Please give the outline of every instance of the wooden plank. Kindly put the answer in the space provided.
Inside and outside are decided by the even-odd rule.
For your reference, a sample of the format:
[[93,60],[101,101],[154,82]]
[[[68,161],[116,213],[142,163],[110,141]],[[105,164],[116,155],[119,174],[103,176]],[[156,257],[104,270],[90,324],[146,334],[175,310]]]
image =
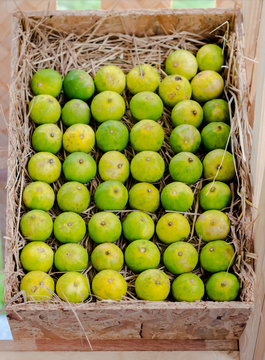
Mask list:
[[171,8],[171,5],[172,1],[170,0],[129,0],[131,1],[125,0],[101,0],[101,9],[106,10],[113,9],[111,10],[116,10],[137,9],[152,9],[167,8]]

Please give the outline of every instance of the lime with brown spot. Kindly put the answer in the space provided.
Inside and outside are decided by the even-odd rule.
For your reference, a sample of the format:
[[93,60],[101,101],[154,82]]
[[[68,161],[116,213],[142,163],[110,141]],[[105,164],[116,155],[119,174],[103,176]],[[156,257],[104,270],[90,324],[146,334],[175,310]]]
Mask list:
[[195,101],[202,102],[206,102],[213,99],[218,98],[223,93],[224,87],[224,81],[221,75],[215,71],[211,70],[206,70],[199,73],[192,79],[191,83],[192,91],[192,95]]
[[160,97],[156,94],[153,92],[147,91],[145,92],[140,92],[133,96],[131,100],[130,101],[130,110],[132,115],[137,121],[145,119],[148,119],[156,121],[162,116],[163,110],[163,103]]
[[209,152],[205,157],[203,161],[204,175],[205,179],[213,179],[226,182],[231,181],[235,175],[235,171],[233,155],[229,152],[225,150],[221,149],[216,149]]
[[203,269],[209,272],[213,273],[223,271],[228,271],[233,264],[235,259],[235,252],[233,246],[225,241],[221,240],[215,240],[217,241],[212,241],[206,244],[202,249],[200,253],[200,263]]
[[122,232],[122,228],[120,220],[118,216],[110,212],[103,211],[97,213],[92,216],[88,223],[88,230],[90,238],[96,243],[112,243],[120,238]]
[[63,82],[63,86],[64,92],[67,98],[72,99],[80,99],[84,101],[88,100],[93,95],[95,90],[95,86],[92,77],[87,73],[83,70],[79,69],[75,69],[69,71],[64,78]]
[[126,188],[121,181],[114,180],[109,180],[100,184],[97,188],[94,195],[94,199],[97,207],[101,210],[120,210],[124,209],[127,203],[128,199],[128,192]]
[[28,301],[45,301],[50,300],[53,296],[55,286],[54,285],[54,281],[51,276],[46,273],[42,271],[30,271],[22,278],[20,286],[20,291],[24,290]]
[[123,234],[125,238],[129,241],[132,241],[140,239],[150,240],[154,234],[155,228],[154,222],[151,217],[147,214],[141,211],[131,211],[126,217],[122,224]]
[[197,128],[200,126],[203,120],[203,110],[199,103],[193,100],[185,100],[178,102],[173,108],[171,114],[171,120],[174,127],[178,126],[183,124],[192,125]]
[[190,232],[190,225],[188,221],[182,214],[176,213],[167,213],[160,218],[157,223],[156,228],[156,233],[160,241],[166,244],[170,244],[175,242],[187,240],[189,236]]
[[54,237],[62,243],[77,243],[81,241],[84,237],[86,233],[86,226],[85,222],[80,215],[76,213],[68,211],[70,212],[63,212],[57,216],[54,222]]
[[201,136],[202,144],[206,151],[210,151],[216,149],[224,149],[228,146],[229,142],[229,138],[231,129],[230,126],[222,122],[211,122],[202,129]]
[[183,49],[178,49],[171,53],[167,58],[165,64],[165,70],[168,75],[175,75],[173,74],[181,75],[185,77],[189,80],[195,76],[197,72],[198,66],[196,58],[190,51]]
[[36,181],[26,186],[23,192],[23,201],[26,207],[30,209],[34,209],[48,211],[52,208],[55,200],[55,195],[53,190],[50,185],[46,183],[38,181]]
[[62,211],[71,212],[81,213],[85,211],[88,207],[90,203],[90,195],[89,191],[86,186],[79,182],[71,181],[72,182],[67,182],[62,185],[57,193],[57,202],[59,207]]
[[165,163],[161,155],[156,152],[152,151],[142,151],[134,156],[131,162],[130,166],[132,175],[135,180],[143,182],[147,182],[151,183],[159,181],[163,176],[165,169]]
[[92,282],[92,290],[94,295],[100,300],[106,299],[113,300],[122,300],[125,296],[127,292],[127,284],[125,280],[122,275],[118,272],[114,270],[108,270],[103,270],[96,274]]
[[135,282],[135,289],[137,297],[143,300],[156,301],[164,301],[168,297],[170,290],[170,281],[167,275],[163,271],[156,269],[148,269],[139,274]]
[[186,124],[185,124],[177,126],[170,135],[170,138],[169,143],[172,149],[175,154],[182,152],[189,152],[194,153],[199,149],[201,142],[201,136],[199,131],[192,125]]
[[126,109],[124,100],[122,96],[116,92],[112,91],[103,91],[94,97],[91,103],[91,112],[93,117],[96,121],[101,123],[105,121],[111,120],[115,120],[117,121],[121,120],[124,114]]
[[222,122],[229,123],[230,118],[228,102],[222,99],[212,99],[214,100],[207,101],[203,106],[203,114],[204,122],[208,124],[208,123],[215,122]]
[[57,125],[53,124],[45,124],[38,126],[34,131],[32,135],[32,146],[35,151],[40,152],[49,152],[55,154],[60,150],[62,146],[62,142],[63,134],[59,127]]
[[22,216],[20,223],[20,229],[21,233],[27,240],[32,241],[44,241],[48,239],[52,233],[53,229],[53,220],[49,214],[42,210],[31,210]]
[[57,181],[60,176],[61,172],[61,163],[59,159],[54,154],[47,152],[38,152],[30,158],[28,165],[28,171],[31,178],[35,181],[40,181],[45,182],[49,184]]
[[121,93],[125,90],[126,84],[126,79],[125,75],[121,69],[117,66],[113,65],[108,65],[101,67],[96,73],[94,80],[95,85],[98,92],[107,91],[107,90],[116,92],[120,94]]
[[50,246],[43,242],[33,241],[24,246],[21,252],[20,256],[20,260],[23,267],[26,271],[39,271],[48,272],[53,264],[54,253]]
[[164,209],[168,210],[179,211],[183,212],[188,211],[191,207],[193,203],[194,197],[193,193],[190,187],[187,185],[183,183],[179,182],[172,182],[164,187],[161,193],[161,202]]
[[130,172],[129,162],[126,157],[125,155],[120,152],[116,151],[109,151],[104,154],[100,159],[98,165],[98,171],[100,176],[103,181],[111,180],[115,180],[119,181],[123,183],[128,179]]
[[70,271],[60,276],[56,284],[56,292],[59,297],[63,300],[68,302],[79,303],[84,302],[88,297],[90,292],[89,283],[85,275],[74,271]]
[[84,247],[79,244],[73,243],[68,243],[63,245],[59,246],[55,253],[54,258],[54,264],[57,269],[61,272],[76,271],[80,272],[86,269],[88,262],[88,252]]
[[29,115],[31,119],[35,123],[37,124],[56,123],[59,119],[61,115],[61,107],[57,99],[50,95],[37,95],[30,101],[28,109],[29,111]]
[[140,92],[147,91],[155,92],[156,90],[159,85],[160,80],[160,76],[157,70],[152,66],[148,64],[144,64],[135,67],[131,70],[130,71],[127,76],[127,87],[132,94],[136,94]]
[[64,126],[68,127],[72,125],[80,123],[85,124],[89,124],[91,115],[90,114],[90,109],[87,103],[82,100],[78,99],[72,99],[66,103],[62,109],[62,121],[64,125]]
[[190,152],[180,152],[172,158],[169,164],[169,171],[171,176],[173,180],[184,183],[188,184],[192,184],[198,181],[202,174],[203,170],[203,166],[200,160],[197,156]]
[[214,210],[212,209],[220,210],[230,205],[232,199],[232,195],[230,187],[226,184],[222,182],[216,181],[210,183],[206,185],[201,189],[199,197],[200,201],[200,206],[205,210]]
[[96,141],[97,145],[101,150],[105,152],[110,151],[123,151],[126,147],[128,143],[129,139],[129,132],[125,124],[121,122],[113,120],[109,120],[102,123],[98,128],[96,132]]
[[83,124],[74,124],[67,128],[68,129],[64,132],[63,139],[63,146],[66,151],[70,153],[77,152],[82,152],[89,153],[93,148],[95,144],[95,134],[93,130],[89,125]]
[[230,221],[226,214],[218,210],[207,210],[198,217],[195,224],[195,229],[197,234],[203,241],[207,242],[215,240],[224,240],[228,235],[230,231]]
[[196,55],[199,71],[209,70],[213,70],[217,72],[221,71],[224,64],[224,56],[223,51],[218,45],[214,44],[206,44],[199,49]]
[[98,271],[100,271],[108,269],[118,271],[120,271],[122,267],[124,262],[124,258],[123,253],[120,248],[116,245],[111,243],[103,243],[99,245],[92,251],[91,258],[91,262],[93,267]]
[[34,95],[47,94],[56,97],[60,94],[62,87],[62,83],[63,81],[61,76],[56,70],[52,69],[39,69],[33,76],[31,82],[31,88],[34,94]]
[[195,274],[191,273],[185,273],[180,275],[173,281],[172,286],[172,294],[175,300],[179,301],[183,301],[192,302],[200,300],[203,298],[205,290],[204,284],[200,277]]
[[231,301],[236,300],[240,288],[240,284],[238,278],[233,274],[226,272],[219,272],[212,275],[209,279],[206,284],[206,291],[209,298],[214,301]]
[[165,266],[171,273],[176,275],[184,273],[191,272],[196,266],[198,262],[198,254],[196,250],[192,244],[182,241],[178,241],[168,246],[165,251],[163,255],[163,261]]
[[160,252],[157,246],[152,242],[148,240],[143,239],[139,239],[134,241],[128,245],[125,251],[125,262],[128,267],[133,271],[137,273],[144,271],[148,269],[156,269],[160,262]]
[[160,195],[158,189],[153,185],[149,183],[142,182],[134,185],[132,187],[129,192],[129,203],[131,208],[144,211],[150,212],[154,212],[158,209],[160,202]]
[[146,151],[159,151],[164,141],[164,131],[161,125],[154,121],[146,119],[147,120],[142,120],[135,124],[132,128],[130,132],[130,142],[132,146],[137,152]]
[[80,152],[74,152],[67,156],[63,163],[63,172],[66,180],[71,181],[76,181],[85,184],[92,180],[96,175],[97,169],[97,165],[95,161],[92,156],[86,153]]
[[174,107],[175,105],[181,101],[185,100],[189,100],[191,98],[192,90],[191,85],[188,80],[184,77],[179,75],[170,75],[165,77],[162,81],[159,86],[159,95],[162,99],[164,103],[170,107]]

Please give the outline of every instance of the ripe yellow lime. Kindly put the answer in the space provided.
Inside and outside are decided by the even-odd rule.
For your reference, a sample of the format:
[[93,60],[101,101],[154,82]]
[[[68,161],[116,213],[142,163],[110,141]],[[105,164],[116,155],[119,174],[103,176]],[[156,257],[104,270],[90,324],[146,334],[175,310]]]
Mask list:
[[64,149],[70,153],[75,152],[83,152],[88,153],[91,151],[95,144],[95,134],[93,130],[89,125],[83,124],[74,124],[69,127],[64,133],[63,138],[63,145]]
[[178,49],[171,53],[167,58],[165,64],[165,70],[168,75],[175,75],[173,74],[181,75],[185,77],[189,80],[195,76],[196,75],[198,66],[197,61],[194,55],[189,51],[182,49]]
[[222,149],[216,149],[209,152],[205,157],[203,161],[204,175],[205,179],[213,179],[221,181],[227,182],[233,179],[235,175],[235,170],[233,156],[231,153]]
[[184,124],[192,125],[197,128],[200,126],[203,120],[203,110],[199,103],[193,100],[185,100],[178,102],[173,108],[171,113],[171,117],[172,123],[174,127]]
[[136,184],[130,189],[129,194],[129,203],[131,208],[144,211],[150,212],[154,212],[158,209],[160,202],[160,197],[158,189],[153,185],[149,183],[142,182]]
[[230,126],[222,122],[212,122],[210,123],[204,127],[201,133],[202,144],[206,151],[210,151],[216,149],[225,149],[227,145],[231,129]]
[[232,197],[232,194],[229,186],[222,182],[216,181],[208,184],[203,187],[200,192],[200,203],[201,207],[205,210],[214,210],[212,209],[220,210],[230,205]]
[[200,263],[203,268],[207,271],[213,273],[222,271],[226,271],[233,265],[235,258],[235,252],[233,246],[225,241],[221,240],[216,240],[208,243],[203,247],[200,253]]
[[131,162],[131,173],[134,179],[138,181],[145,182],[149,182],[151,183],[159,181],[163,176],[165,169],[165,163],[162,157],[157,152],[151,151],[142,151],[134,156]]
[[53,190],[50,185],[46,183],[38,181],[36,181],[26,186],[23,192],[23,201],[26,207],[30,209],[34,209],[48,211],[52,208],[55,200],[55,195]]
[[132,128],[130,132],[130,142],[132,146],[137,152],[144,151],[159,151],[164,141],[164,132],[162,126],[155,121],[146,119],[147,120],[142,120],[135,124]]
[[120,181],[113,180],[109,180],[100,184],[97,188],[94,195],[94,199],[97,207],[101,210],[120,210],[124,209],[127,203],[128,199],[128,192],[126,188]]
[[103,91],[94,97],[91,103],[91,112],[94,119],[100,123],[109,120],[115,120],[120,121],[123,116],[126,110],[124,98],[116,92],[112,91]]
[[170,281],[167,275],[163,271],[156,269],[148,269],[139,274],[135,282],[135,290],[138,298],[143,300],[156,301],[164,301],[168,297],[170,290]]
[[123,92],[126,86],[126,78],[123,72],[118,66],[112,65],[107,65],[102,67],[97,71],[97,72],[94,79],[95,85],[98,92],[107,91],[107,90],[112,91],[119,93],[119,94]]
[[82,70],[78,69],[74,69],[74,70],[69,71],[66,75],[63,81],[63,86],[65,95],[70,99],[80,99],[84,101],[88,100],[94,93],[95,89],[94,83],[93,80],[89,74]]
[[91,155],[81,152],[74,152],[67,156],[63,164],[63,172],[66,180],[71,181],[76,181],[80,182],[84,184],[92,180],[96,175],[97,170],[97,166],[95,161]]
[[176,213],[167,213],[160,218],[157,223],[156,228],[156,232],[159,240],[166,244],[170,244],[179,241],[183,241],[188,239],[190,232],[190,226],[188,221],[182,214]]
[[55,154],[61,149],[62,145],[62,140],[63,136],[62,132],[58,126],[54,124],[45,124],[38,126],[34,131],[32,135],[32,146],[35,151],[40,152],[49,152]]
[[168,270],[172,273],[176,275],[184,273],[191,272],[196,267],[198,260],[198,254],[196,250],[192,244],[181,241],[178,241],[168,246],[165,251],[163,255],[163,260],[164,264]]
[[90,292],[89,283],[85,275],[81,274],[78,272],[71,271],[64,274],[59,278],[56,284],[56,293],[62,300],[70,302],[77,303],[83,302],[87,299]]
[[223,91],[224,87],[224,80],[220,74],[212,70],[206,70],[197,74],[191,81],[192,93],[194,100],[200,102],[206,102],[213,99],[220,97]]
[[54,154],[47,152],[38,152],[30,158],[28,165],[28,171],[31,178],[35,181],[40,181],[45,182],[49,184],[53,182],[57,181],[60,176],[61,172],[61,163],[59,159]]
[[47,94],[56,97],[60,94],[62,87],[62,78],[60,74],[56,71],[53,69],[41,69],[36,72],[33,76],[31,82],[31,88],[34,94],[34,95]]
[[171,160],[169,166],[169,171],[171,176],[173,180],[186,183],[187,184],[192,184],[198,181],[202,175],[203,169],[202,163],[198,157],[192,153],[188,152],[181,152],[174,156]]
[[78,99],[72,99],[65,104],[62,110],[62,121],[64,125],[64,126],[68,127],[72,125],[80,123],[85,124],[89,124],[90,120],[90,109],[87,103],[82,100]]
[[130,241],[138,240],[139,239],[143,239],[150,240],[154,234],[155,228],[154,222],[151,217],[147,214],[141,211],[133,211],[129,213],[125,219],[122,224],[123,234],[126,239]]
[[31,119],[37,124],[56,123],[59,119],[61,115],[61,107],[58,101],[53,96],[47,95],[37,95],[30,101],[29,106],[29,114]]
[[20,256],[20,260],[23,267],[26,271],[40,271],[47,272],[52,267],[54,254],[50,246],[43,242],[34,241],[27,244],[22,250]]
[[192,302],[200,300],[203,298],[205,290],[203,281],[200,278],[200,277],[192,273],[185,273],[180,275],[173,281],[172,286],[172,294],[175,300],[179,301],[183,301]]
[[221,71],[224,64],[224,55],[222,50],[218,45],[214,44],[207,44],[203,46],[198,50],[196,57],[198,63],[199,71],[209,70],[213,70],[217,72]]
[[132,94],[135,94],[140,92],[147,91],[155,92],[158,86],[160,81],[160,77],[158,71],[152,66],[148,64],[144,64],[142,65],[134,67],[128,74],[127,77],[127,87]]
[[148,269],[156,269],[160,262],[160,252],[157,246],[152,242],[148,240],[140,239],[141,240],[136,240],[131,243],[127,247],[125,251],[125,262],[128,267],[133,271],[137,273],[144,271]]
[[125,280],[122,275],[118,272],[114,270],[108,270],[103,270],[98,273],[93,279],[92,284],[92,290],[94,295],[100,300],[106,299],[115,300],[120,300],[126,295],[127,289],[127,284]]
[[93,267],[98,271],[100,271],[108,269],[118,271],[120,271],[122,267],[124,262],[124,258],[123,253],[120,248],[116,245],[111,243],[103,243],[99,245],[92,251],[91,258],[91,262]]
[[57,216],[54,222],[54,234],[57,240],[58,240],[62,243],[77,243],[81,241],[84,237],[86,233],[86,226],[85,222],[80,215],[73,212],[63,212]]
[[20,223],[20,230],[22,234],[27,240],[32,241],[43,241],[47,240],[50,236],[52,232],[53,228],[53,222],[51,216],[43,210],[31,210],[22,216]]
[[163,103],[161,99],[158,95],[153,92],[149,91],[143,91],[145,92],[140,92],[133,96],[130,102],[130,110],[132,115],[137,121],[145,119],[148,119],[156,121],[162,116],[163,110]]
[[230,221],[226,214],[218,210],[207,210],[198,217],[195,224],[195,229],[197,234],[203,241],[207,242],[215,240],[224,240],[228,235],[230,231]]
[[96,132],[96,141],[98,148],[105,152],[108,151],[123,151],[126,147],[128,143],[129,139],[129,132],[126,126],[121,122],[113,120],[109,120],[102,123],[98,128]]
[[89,235],[92,240],[97,243],[112,243],[120,238],[122,232],[122,228],[120,220],[118,216],[110,212],[103,211],[97,213],[92,216],[88,223],[88,229]]
[[111,180],[115,180],[119,181],[123,183],[128,179],[130,173],[129,162],[126,157],[125,155],[120,152],[116,151],[109,151],[104,154],[100,159],[98,165],[98,171],[100,176],[103,181]]
[[90,203],[90,195],[89,191],[86,186],[79,182],[71,181],[72,182],[67,182],[62,185],[57,193],[57,201],[59,208],[63,211],[68,211],[72,212],[81,213],[85,211],[88,207]]
[[192,125],[187,124],[183,124],[178,126],[174,129],[173,130],[170,136],[170,140],[169,142],[171,147],[175,154],[177,153],[184,152],[189,152],[194,153],[199,149],[201,142],[201,136],[199,131]]
[[88,253],[86,249],[82,246],[78,244],[72,243],[69,243],[59,246],[55,253],[54,258],[54,264],[57,269],[61,272],[72,271],[81,271],[85,270],[88,264]]
[[230,118],[229,111],[229,107],[227,101],[226,101],[222,99],[214,99],[206,102],[203,106],[203,113],[204,121],[206,124],[212,122],[224,122],[229,123]]
[[179,211],[184,212],[190,209],[193,203],[194,197],[193,193],[190,187],[187,185],[183,183],[179,182],[172,182],[164,187],[161,193],[161,202],[164,209],[168,210]]
[[188,80],[184,77],[179,75],[170,75],[165,77],[162,81],[159,86],[159,94],[162,99],[164,103],[170,107],[174,107],[175,105],[181,101],[185,100],[189,100],[191,98],[192,90],[191,85]]
[[54,285],[54,281],[51,276],[46,273],[42,271],[30,271],[22,278],[20,286],[20,290],[24,290],[28,301],[46,301],[51,299],[53,295],[55,286]]
[[206,284],[206,291],[208,296],[211,300],[218,301],[232,301],[236,299],[239,293],[240,285],[239,281],[235,275],[227,272],[219,272],[212,275],[209,279]]

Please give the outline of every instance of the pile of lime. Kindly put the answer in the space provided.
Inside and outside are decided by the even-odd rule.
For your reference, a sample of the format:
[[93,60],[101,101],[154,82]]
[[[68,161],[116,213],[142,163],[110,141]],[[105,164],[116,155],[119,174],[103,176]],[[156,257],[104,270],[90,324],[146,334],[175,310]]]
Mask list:
[[[229,105],[223,96],[224,84],[222,73],[224,58],[222,48],[215,44],[206,44],[199,49],[196,55],[184,49],[177,49],[167,57],[161,74],[155,66],[146,63],[135,67],[126,75],[118,66],[108,65],[99,68],[93,79],[85,70],[72,69],[63,77],[54,69],[41,69],[34,74],[31,84],[33,95],[28,107],[33,128],[32,147],[35,152],[28,162],[29,181],[23,190],[23,215],[20,220],[20,231],[26,243],[20,254],[20,261],[25,273],[20,286],[25,292],[28,300],[42,301],[51,299],[55,292],[63,301],[82,302],[92,296],[96,299],[122,300],[127,294],[126,274],[135,274],[133,287],[136,297],[143,300],[162,301],[166,299],[178,301],[193,301],[206,300],[225,301],[238,299],[239,282],[231,269],[236,257],[230,234],[230,220],[226,213],[232,199],[230,185],[235,175],[235,162],[231,151],[229,118]],[[203,185],[199,194],[199,215],[194,212],[194,196],[199,183]],[[165,117],[171,113],[171,133],[165,137]],[[193,218],[196,231],[194,235],[192,223]]]

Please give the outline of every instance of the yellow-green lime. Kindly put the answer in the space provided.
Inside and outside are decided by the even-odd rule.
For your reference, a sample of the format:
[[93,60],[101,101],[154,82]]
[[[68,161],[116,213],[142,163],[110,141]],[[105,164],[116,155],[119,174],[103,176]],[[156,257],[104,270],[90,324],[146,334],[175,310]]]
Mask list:
[[232,193],[230,187],[225,183],[219,181],[215,181],[208,184],[203,187],[200,192],[200,206],[205,210],[214,210],[212,209],[220,210],[230,205],[232,197]]
[[123,151],[126,147],[128,143],[129,139],[129,132],[126,126],[121,122],[113,120],[109,120],[102,123],[98,128],[96,132],[96,142],[99,149],[105,152],[108,151]]
[[240,286],[239,281],[235,275],[227,272],[219,272],[212,275],[209,279],[206,284],[206,291],[209,298],[214,301],[231,301],[236,300],[239,292]]
[[94,82],[97,90],[98,92],[107,91],[107,90],[112,91],[119,93],[119,94],[123,92],[126,86],[126,79],[125,75],[121,69],[117,66],[113,65],[107,65],[102,67],[97,71],[97,72],[94,78]]
[[187,185],[183,183],[179,182],[172,182],[164,187],[161,193],[161,202],[164,209],[168,210],[179,211],[184,212],[190,209],[193,203],[194,197],[193,193],[190,187]]
[[52,267],[54,254],[50,246],[43,242],[34,241],[27,244],[22,250],[20,256],[20,260],[23,267],[26,271],[40,271],[47,272]]
[[216,149],[225,149],[227,145],[228,142],[231,129],[230,126],[222,122],[211,122],[202,129],[201,136],[202,144],[206,151],[210,151]]
[[132,94],[135,94],[140,92],[147,91],[155,92],[158,86],[159,86],[160,78],[158,71],[152,66],[148,64],[144,64],[142,65],[134,67],[128,74],[127,77],[127,87]]
[[115,300],[121,300],[126,295],[127,291],[127,284],[125,280],[122,275],[118,272],[114,270],[106,269],[108,270],[103,270],[96,274],[97,275],[93,278],[92,285],[92,290],[94,295],[100,300],[106,299]]
[[184,241],[188,239],[190,232],[190,225],[188,221],[182,214],[176,213],[167,213],[160,218],[157,223],[156,228],[156,233],[160,241],[166,244],[169,244],[180,241]]
[[68,211],[77,213],[81,213],[85,211],[88,207],[90,203],[90,195],[89,191],[86,186],[79,182],[71,181],[72,182],[67,182],[62,185],[57,193],[57,201],[59,208],[63,211]]
[[34,123],[38,124],[55,123],[58,121],[61,115],[61,107],[57,99],[50,95],[38,95],[34,97],[33,98],[29,104],[29,114]]
[[76,213],[68,211],[70,212],[63,212],[57,216],[54,222],[54,237],[62,243],[77,243],[81,241],[84,237],[86,233],[86,226],[85,222],[80,215]]
[[122,96],[116,92],[112,91],[103,91],[94,97],[91,103],[91,112],[94,119],[100,123],[109,120],[113,120],[120,121],[124,114],[126,109],[124,100]]
[[132,241],[140,239],[150,240],[154,234],[155,228],[154,222],[151,217],[147,214],[141,211],[133,211],[129,213],[125,219],[122,224],[123,234],[125,238],[129,241]]
[[156,269],[148,269],[139,274],[135,282],[135,290],[138,298],[143,300],[156,301],[164,301],[168,297],[170,290],[170,281],[167,275],[163,271]]
[[87,103],[82,100],[78,99],[72,99],[66,103],[62,109],[62,121],[64,125],[64,126],[68,127],[72,125],[80,123],[85,124],[89,124],[91,115],[90,114],[90,109]]
[[184,77],[179,75],[170,75],[165,77],[162,81],[159,86],[159,95],[162,99],[165,104],[171,107],[173,107],[178,103],[181,101],[185,100],[189,100],[191,98],[192,90],[191,85],[188,80]]
[[69,71],[65,77],[63,83],[64,92],[67,98],[74,99],[80,99],[84,101],[88,100],[94,93],[95,89],[94,83],[92,78],[89,74],[82,70],[78,69],[74,69],[74,70]]
[[118,271],[120,271],[122,267],[124,262],[124,258],[123,253],[120,248],[116,245],[111,243],[103,243],[99,245],[92,251],[91,258],[91,262],[93,267],[98,271],[100,271],[108,269]]
[[119,181],[123,183],[128,179],[130,172],[129,162],[126,157],[125,155],[120,152],[116,151],[109,151],[104,154],[100,159],[98,165],[98,171],[100,176],[103,181],[111,180],[115,180]]
[[135,124],[132,128],[130,132],[130,142],[132,146],[137,152],[144,151],[159,151],[164,141],[164,132],[162,126],[156,122],[152,120],[146,119],[147,120],[142,120]]
[[194,153],[199,149],[201,142],[201,137],[200,133],[197,129],[197,128],[192,125],[186,124],[182,124],[173,129],[172,133],[171,133],[169,142],[171,147],[175,154],[177,153],[184,152],[189,152]]
[[122,231],[122,226],[119,217],[111,212],[107,212],[103,211],[97,213],[92,216],[88,223],[88,230],[90,238],[96,243],[112,243],[119,239],[121,235]]
[[183,301],[192,302],[200,300],[203,298],[205,290],[204,284],[200,277],[195,274],[191,273],[185,273],[180,275],[173,281],[172,286],[172,294],[175,300],[179,301]]
[[28,165],[28,171],[31,178],[35,181],[40,181],[45,182],[49,184],[57,181],[60,176],[61,172],[61,163],[59,159],[54,154],[47,152],[38,152],[30,158]]
[[53,295],[55,286],[54,285],[54,281],[51,276],[46,273],[42,271],[30,271],[22,278],[20,286],[20,291],[24,290],[28,301],[46,301],[51,299]]
[[132,115],[137,121],[145,119],[148,119],[156,121],[162,116],[163,110],[163,103],[161,99],[158,95],[153,92],[149,91],[143,91],[145,92],[140,92],[133,96],[130,102],[130,110]]
[[216,149],[209,152],[205,157],[203,161],[204,175],[205,179],[213,179],[221,181],[227,182],[233,179],[235,175],[235,170],[233,156],[230,152],[222,149]]
[[44,241],[48,239],[52,233],[53,229],[53,220],[49,214],[42,210],[31,210],[22,216],[20,223],[20,230],[22,234],[27,240],[32,241]]
[[131,208],[144,211],[150,212],[154,212],[158,209],[160,202],[160,195],[158,189],[153,185],[149,183],[143,182],[139,183],[137,183],[133,185],[129,192],[129,204]]
[[79,303],[83,302],[87,299],[90,292],[89,283],[85,275],[75,271],[71,271],[64,274],[59,278],[56,284],[56,292],[59,297],[63,300],[68,302]]
[[88,262],[88,252],[84,247],[79,244],[73,243],[68,243],[63,245],[59,246],[55,253],[54,258],[54,264],[57,269],[61,272],[76,271],[80,272],[86,269]]
[[233,246],[225,241],[221,240],[217,240],[208,243],[203,247],[200,253],[200,263],[203,268],[204,269],[209,272],[216,273],[214,272],[226,271],[233,265],[235,258],[235,252]]
[[195,224],[195,229],[197,234],[203,241],[207,242],[215,240],[224,240],[228,235],[230,231],[230,221],[226,214],[218,210],[207,210],[198,217]]
[[174,127],[184,124],[192,125],[197,128],[200,126],[203,120],[203,110],[199,103],[193,100],[185,100],[178,102],[173,108],[171,114],[171,120]]
[[128,192],[125,186],[120,181],[114,180],[109,180],[100,184],[97,188],[94,195],[94,199],[97,207],[101,210],[120,210],[124,209],[127,203],[128,199]]
[[56,71],[53,69],[41,69],[36,72],[33,76],[31,82],[31,88],[34,94],[34,95],[47,94],[56,97],[60,94],[62,87],[62,78],[60,74]]
[[198,65],[199,71],[208,70],[213,70],[217,72],[221,71],[224,64],[224,56],[223,51],[218,45],[214,44],[207,44],[203,46],[198,50],[196,57]]
[[189,80],[195,76],[196,75],[198,66],[197,61],[194,55],[189,51],[182,49],[178,49],[171,53],[167,58],[165,64],[165,70],[168,75],[172,75],[177,74],[185,77]]
[[64,133],[63,138],[63,145],[64,149],[70,153],[75,152],[83,152],[88,153],[91,151],[95,144],[95,134],[93,130],[89,125],[83,124],[74,124],[69,127]]
[[37,152],[49,152],[55,154],[61,149],[62,145],[62,140],[63,136],[62,132],[58,126],[54,124],[45,124],[38,126],[34,131],[32,135],[32,145],[33,149]]
[[157,246],[152,242],[148,240],[143,239],[139,239],[134,241],[128,245],[125,251],[125,262],[128,267],[133,271],[137,273],[144,271],[148,269],[156,269],[160,262],[160,252]]
[[142,151],[134,156],[131,162],[131,173],[134,179],[141,182],[149,182],[151,183],[159,181],[163,176],[165,169],[165,163],[161,155],[156,152],[152,151]]
[[212,99],[214,100],[207,101],[203,106],[203,115],[204,121],[205,123],[216,122],[224,122],[229,123],[230,118],[228,102],[222,99]]
[[187,184],[192,184],[198,181],[202,174],[203,170],[203,166],[200,160],[197,156],[192,153],[188,152],[181,152],[174,156],[171,160],[169,166],[169,171],[171,176],[173,180],[186,183]]
[[198,262],[198,254],[196,250],[192,244],[181,241],[173,243],[167,247],[163,255],[163,260],[164,264],[168,270],[172,273],[176,275],[184,273],[191,272],[196,266]]
[[82,152],[74,152],[67,156],[63,163],[63,172],[66,180],[71,181],[77,181],[84,184],[90,182],[96,175],[97,169],[97,165],[95,161],[92,156],[86,153]]
[[220,74],[212,70],[206,70],[199,73],[192,79],[191,83],[192,91],[192,95],[195,101],[202,102],[206,102],[212,99],[218,98],[222,94],[224,87],[224,80]]
[[26,186],[23,192],[23,201],[26,207],[30,209],[34,209],[47,211],[51,209],[53,206],[55,199],[55,195],[53,190],[50,185],[46,183],[38,181],[36,181]]

